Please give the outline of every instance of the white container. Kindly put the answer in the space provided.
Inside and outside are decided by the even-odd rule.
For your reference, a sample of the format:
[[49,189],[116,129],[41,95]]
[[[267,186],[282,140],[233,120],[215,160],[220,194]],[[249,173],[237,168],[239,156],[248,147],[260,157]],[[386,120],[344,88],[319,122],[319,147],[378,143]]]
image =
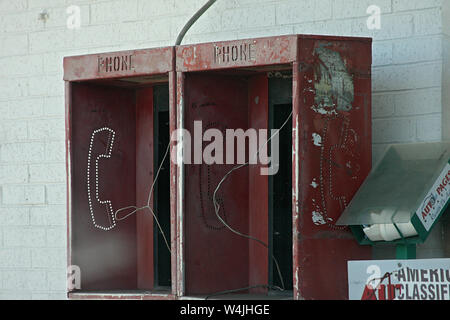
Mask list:
[[[392,241],[400,239],[403,237],[406,238],[411,237],[419,235],[410,221],[406,223],[401,223],[395,224],[402,234],[399,233],[394,224],[375,224],[365,228],[363,230],[366,235],[370,240],[374,242],[381,241]],[[384,216],[393,214],[387,209],[377,213],[370,213],[373,215]]]

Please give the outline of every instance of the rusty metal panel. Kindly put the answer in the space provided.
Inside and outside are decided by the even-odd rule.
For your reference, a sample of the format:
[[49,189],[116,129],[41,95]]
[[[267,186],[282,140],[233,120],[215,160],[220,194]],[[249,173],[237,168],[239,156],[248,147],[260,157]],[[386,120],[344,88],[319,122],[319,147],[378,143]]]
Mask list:
[[244,67],[250,67],[268,65],[286,64],[295,61],[296,55],[297,36],[281,36],[277,37],[261,38],[200,44],[180,46],[176,48],[176,67],[178,72],[222,69]]
[[[292,67],[293,104],[292,189],[293,213],[293,278],[295,299],[346,299],[346,260],[351,259],[366,259],[371,257],[370,248],[358,246],[349,231],[335,226],[336,220],[370,170],[371,164],[371,39],[361,38],[293,35],[293,36],[243,40],[183,46],[176,48],[176,66],[179,82],[183,84],[186,76],[186,87],[177,90],[179,107],[186,108],[180,113],[188,116],[196,113],[198,118],[213,119],[219,118],[218,123],[236,120],[236,116],[223,113],[210,113],[213,108],[209,104],[225,97],[230,100],[241,94],[239,89],[230,90],[233,86],[225,82],[234,77],[236,84],[240,75],[252,79],[252,74],[263,75],[269,70],[286,69],[286,64]],[[186,232],[182,233],[184,224],[180,222],[180,248],[186,247],[186,258],[180,257],[179,267],[186,268],[179,276],[185,275],[187,288],[178,294],[189,294],[189,265],[193,263],[189,258],[189,243],[192,237],[205,238],[197,244],[205,251],[215,243],[205,234],[189,233],[189,228],[196,230],[196,224],[188,221],[197,219],[201,210],[191,203],[200,203],[198,194],[190,192],[195,187],[189,184],[198,180],[200,173],[186,165],[186,173],[179,175],[180,188],[186,192],[186,198],[179,202],[187,207],[178,213],[186,219]],[[227,204],[240,201],[242,205],[248,205],[249,231],[257,233],[264,239],[267,221],[256,222],[255,210],[264,217],[264,204],[269,196],[260,190],[249,187],[248,198],[227,193]],[[249,253],[248,268],[257,268],[262,274],[249,275],[249,284],[266,278],[267,257],[249,242]],[[190,77],[199,80],[190,71],[209,71],[211,84],[203,84],[196,88],[189,87]],[[268,117],[264,110],[256,119],[248,119],[248,127],[265,127],[259,122]],[[253,169],[248,169],[249,183],[264,187],[264,180],[253,176]],[[191,96],[197,96],[208,107],[192,109]],[[253,51],[242,60],[239,52],[253,43]],[[179,122],[180,127],[192,129],[190,122]],[[192,292],[203,292],[208,283],[195,283],[204,287]],[[249,99],[249,104],[240,108],[248,108],[250,118],[252,113],[252,105]],[[194,262],[200,265],[204,263],[200,253]],[[209,89],[198,92],[193,92],[207,85]],[[334,272],[333,276],[324,277],[326,272]],[[255,193],[261,197],[257,203]],[[259,88],[263,88],[263,83],[259,82]],[[249,89],[247,98],[253,93]],[[233,272],[226,269],[228,276]]]
[[[178,249],[177,244],[178,240],[177,225],[177,165],[173,158],[174,147],[171,142],[169,153],[171,159],[170,164],[170,201],[171,223],[171,258],[172,264],[171,268],[172,284],[172,295],[176,296],[178,281],[178,273],[177,269],[178,261],[177,262],[178,257],[177,253]],[[177,125],[177,113],[176,109],[177,103],[177,86],[176,71],[169,71],[169,130],[170,137],[175,134]]]
[[[181,236],[180,246],[185,252],[179,264],[183,271],[178,275],[185,278],[184,289],[178,295],[207,294],[226,290],[267,284],[268,272],[268,251],[264,246],[232,233],[216,217],[212,200],[212,196],[218,184],[227,172],[233,168],[235,164],[202,164],[185,164],[184,185],[178,185],[184,189],[185,195],[181,212],[184,222],[180,224]],[[178,73],[181,86],[179,103],[183,103],[184,126],[191,134],[195,132],[194,121],[202,121],[202,134],[209,129],[217,129],[225,136],[225,129],[241,129],[245,130],[249,127],[267,130],[268,122],[268,80],[265,72],[248,78],[238,74],[225,76],[211,73],[195,74]],[[268,244],[268,191],[268,177],[260,175],[260,165],[241,168],[232,174],[224,184],[217,197],[221,207],[219,213],[227,223],[244,234],[249,234]],[[192,163],[196,154],[191,140],[192,150],[184,150],[185,154],[189,152]],[[252,293],[268,292],[266,288],[251,289]],[[202,146],[202,151],[207,146],[205,141]],[[193,139],[202,137],[194,136]]]
[[348,282],[347,261],[360,259],[371,260],[370,250],[360,245],[352,239],[338,239],[330,237],[328,238],[306,239],[302,240],[299,249],[300,258],[299,265],[298,282],[299,294],[296,298],[310,300],[335,300],[348,299]]
[[[334,224],[345,206],[370,170],[371,148],[371,81],[370,77],[371,57],[370,39],[358,38],[291,35],[278,37],[231,41],[203,44],[73,57],[64,59],[66,87],[66,116],[68,188],[68,263],[73,264],[77,257],[73,255],[74,242],[77,238],[76,224],[69,223],[76,214],[75,208],[81,201],[74,185],[81,185],[78,155],[86,152],[76,138],[77,130],[87,135],[76,116],[75,99],[81,107],[89,99],[98,99],[98,105],[111,104],[112,109],[94,117],[86,116],[86,123],[93,123],[93,118],[129,122],[126,116],[111,115],[113,108],[125,100],[134,105],[130,97],[125,98],[127,90],[136,93],[140,85],[136,81],[129,90],[110,86],[98,91],[93,83],[85,82],[86,92],[73,94],[79,87],[73,81],[144,77],[160,77],[170,84],[170,134],[178,128],[186,128],[192,132],[193,119],[205,120],[211,126],[222,130],[226,128],[267,128],[267,112],[262,109],[267,99],[267,81],[265,68],[292,68],[293,82],[293,157],[292,175],[293,189],[293,275],[295,299],[346,299],[346,260],[370,258],[370,249],[356,245],[348,230],[338,228]],[[266,280],[268,260],[266,250],[221,228],[214,219],[214,210],[203,210],[212,205],[208,193],[233,165],[213,165],[208,168],[202,165],[177,165],[174,160],[182,157],[172,145],[171,182],[172,293],[177,295],[154,295],[146,298],[173,298],[187,294],[206,293],[240,287]],[[246,233],[254,234],[267,241],[267,180],[255,174],[255,167],[243,169],[227,181],[221,195],[233,226]],[[145,277],[140,280],[145,288],[152,286],[152,278]],[[134,271],[132,278],[137,279],[137,258],[131,258]],[[138,238],[135,230],[128,233],[135,245]],[[195,74],[189,71],[219,71],[220,72]],[[258,108],[253,97],[256,93],[261,100]],[[141,144],[139,137],[142,133],[135,131],[137,145]],[[113,300],[117,295],[99,295]],[[132,190],[127,190],[122,196],[131,196]],[[177,73],[173,72],[176,52]],[[149,234],[141,229],[142,240]],[[130,158],[127,164],[138,163]],[[331,271],[335,274],[323,276]]]
[[292,224],[293,232],[292,237],[293,275],[293,295],[294,299],[299,300],[302,298],[299,288],[299,274],[300,268],[298,260],[299,254],[300,232],[299,213],[300,215],[299,207],[300,201],[299,196],[300,184],[299,186],[300,165],[299,154],[300,120],[300,116],[301,100],[300,96],[301,88],[301,79],[299,69],[299,63],[295,62],[293,65],[292,77],[293,81],[292,94],[292,164]]
[[[82,291],[69,293],[70,298],[93,299],[97,298],[114,299],[173,299],[176,285],[172,285],[172,294],[162,293],[144,294],[142,290],[153,289],[153,219],[148,212],[142,212],[117,223],[111,230],[107,231],[95,227],[91,218],[88,191],[98,189],[98,199],[109,200],[114,211],[125,206],[146,204],[149,188],[153,178],[153,83],[167,83],[171,89],[169,108],[171,112],[170,131],[175,130],[175,94],[174,47],[99,54],[64,58],[66,107],[67,203],[68,265],[79,265],[82,273]],[[101,215],[110,205],[94,201],[95,217],[98,225],[105,226],[114,222],[110,215]],[[176,225],[176,213],[171,205],[171,242],[173,247],[176,242],[176,233],[173,229]],[[91,183],[86,184],[89,156],[100,164],[90,166],[92,179],[88,179]],[[176,250],[172,250],[172,278],[176,270]],[[127,295],[115,294],[119,290],[133,290],[134,294]],[[170,179],[171,195],[176,189],[176,181]],[[84,294],[88,291],[103,292],[102,294]],[[111,81],[118,78],[122,81]]]
[[[352,41],[308,38],[304,39],[300,38],[299,51],[299,63],[295,65],[294,78],[294,152],[293,178],[295,182],[294,199],[294,298],[299,299],[347,299],[346,263],[348,259],[371,259],[371,249],[357,246],[349,230],[335,225],[338,218],[370,171],[371,165],[371,44],[366,41]],[[333,277],[327,278],[326,273],[335,273]]]
[[[228,171],[232,169],[234,165],[206,164],[185,164],[185,251],[185,277],[186,295],[207,294],[234,288],[246,287],[248,283],[248,243],[247,239],[233,235],[216,217],[212,200],[213,193],[218,183]],[[207,130],[212,128],[220,130],[225,137],[225,130],[229,128],[242,128],[246,130],[248,123],[247,92],[245,80],[238,77],[221,77],[216,75],[202,74],[188,74],[185,80],[185,127],[189,132],[194,133],[194,121],[202,121],[202,134]],[[221,207],[219,213],[225,221],[244,233],[248,233],[248,168],[244,168],[229,178],[223,188],[219,191],[217,199]],[[192,160],[196,155],[196,150],[192,151]],[[204,142],[201,150],[208,144]],[[184,152],[189,153],[190,149]]]
[[[185,293],[185,234],[184,193],[185,188],[184,171],[184,166],[182,162],[182,152],[177,145],[176,154],[171,154],[172,160],[175,156],[177,165],[176,166],[176,224],[176,246],[177,250],[176,267],[177,271],[176,284],[176,291],[178,296],[183,296]],[[185,87],[184,74],[180,73],[176,73],[176,121],[176,128],[180,129],[184,128],[184,89]]]
[[[71,264],[79,266],[82,271],[82,290],[130,289],[136,288],[136,233],[135,228],[136,220],[134,216],[116,225],[112,216],[113,210],[135,203],[135,167],[136,163],[134,122],[136,116],[134,102],[135,97],[133,90],[93,86],[79,83],[72,85],[72,115],[71,119],[72,169],[71,190],[72,198],[71,219],[68,223],[71,227],[72,234],[71,243]],[[111,201],[110,205],[105,201]]]
[[[260,164],[249,166],[249,179],[248,198],[249,206],[248,210],[249,214],[249,226],[248,233],[267,244],[269,243],[268,208],[268,201],[264,201],[268,198],[269,187],[268,182],[268,176],[260,175],[260,171],[264,166]],[[262,73],[248,78],[248,103],[249,127],[256,129],[268,129],[269,102],[268,91],[268,79],[266,74]],[[267,283],[268,278],[269,260],[268,249],[254,241],[249,241],[249,286],[256,286]],[[266,293],[268,288],[257,288],[250,291],[253,293]]]
[[69,81],[75,81],[114,78],[127,77],[146,76],[158,74],[166,74],[173,69],[174,51],[173,47],[166,47],[162,48],[157,48],[96,54],[68,57],[64,58],[64,80]]
[[[153,87],[136,90],[136,169],[136,191],[136,207],[142,207],[147,205],[148,197],[149,181],[153,181],[153,166],[154,162],[153,155],[154,136],[153,131],[153,122],[154,116],[153,111]],[[154,266],[153,259],[154,255],[153,244],[153,217],[147,212],[142,212],[136,216],[136,237],[137,259],[137,285],[138,289],[152,289],[154,284]],[[149,205],[153,208],[153,204]]]

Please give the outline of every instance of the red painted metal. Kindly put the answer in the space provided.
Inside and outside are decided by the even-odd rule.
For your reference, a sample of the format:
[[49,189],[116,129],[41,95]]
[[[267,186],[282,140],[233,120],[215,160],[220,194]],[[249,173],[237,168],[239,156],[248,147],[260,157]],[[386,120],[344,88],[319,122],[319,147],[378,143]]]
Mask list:
[[[179,79],[185,79],[185,86],[177,89],[179,113],[189,119],[184,128],[192,129],[192,119],[217,119],[217,125],[225,123],[234,129],[242,120],[239,116],[243,109],[252,115],[252,103],[243,106],[242,88],[247,88],[238,78],[259,76],[260,88],[267,71],[292,69],[293,98],[293,175],[293,290],[295,299],[343,299],[347,297],[346,264],[349,259],[371,259],[371,249],[358,246],[347,229],[342,230],[334,225],[340,214],[369,172],[371,165],[371,39],[365,38],[310,36],[295,35],[291,36],[244,40],[181,46],[176,48],[176,68]],[[187,288],[178,294],[189,294],[235,288],[245,280],[236,276],[228,268],[240,269],[244,264],[251,270],[258,270],[247,281],[248,286],[267,277],[267,253],[263,253],[253,244],[228,244],[235,249],[229,266],[215,262],[228,255],[228,248],[217,251],[216,234],[204,232],[189,232],[190,228],[197,231],[200,212],[198,192],[191,192],[201,176],[201,170],[187,164],[185,173],[178,176],[178,183],[186,189],[185,210],[178,210],[180,230],[183,231],[183,219],[186,219],[186,233],[181,234],[181,239],[186,246],[185,271]],[[249,212],[242,212],[248,225],[248,230],[266,239],[267,222],[265,217],[267,197],[264,178],[254,176],[253,168],[236,174],[235,179],[242,178],[249,173],[249,181],[241,181],[241,186],[250,183],[261,188],[249,188],[249,194],[244,194],[235,183],[228,182],[223,188],[225,206],[237,206],[238,211],[248,204]],[[259,122],[267,118],[267,112],[261,110],[259,115],[240,128],[264,126]],[[228,114],[210,103],[221,100],[219,106],[239,106],[239,111]],[[204,108],[193,108],[192,96],[204,104]],[[215,172],[227,173],[226,166],[213,165]],[[234,241],[235,235],[229,233],[223,241]],[[241,55],[240,51],[250,47],[252,53]],[[238,226],[246,230],[244,221],[236,221]],[[233,83],[240,84],[237,89],[227,81],[234,78]],[[197,246],[197,251],[189,247],[191,243]],[[248,245],[250,249],[243,257],[242,250],[246,251]],[[242,265],[236,266],[235,260],[242,261]],[[206,278],[200,279],[200,273],[207,274]],[[194,71],[209,71],[195,75]],[[221,178],[217,173],[212,180]],[[211,256],[212,248],[217,255]],[[255,194],[261,195],[257,202]],[[210,207],[209,214],[215,214]]]
[[[234,165],[223,165],[217,164],[209,165],[203,164],[185,165],[184,184],[186,195],[183,212],[185,232],[180,231],[184,238],[185,257],[182,262],[184,266],[185,290],[180,294],[187,295],[207,294],[220,291],[264,284],[267,282],[268,266],[268,258],[267,249],[260,244],[234,234],[219,222],[215,214],[212,198],[215,188],[223,177]],[[188,74],[184,80],[185,86],[183,91],[184,127],[189,132],[202,135],[207,129],[217,129],[225,136],[226,129],[239,129],[256,128],[267,129],[268,119],[268,81],[266,75],[259,75],[250,77],[206,74]],[[245,234],[252,234],[268,244],[268,203],[260,199],[267,199],[268,187],[268,177],[259,175],[260,165],[242,168],[229,177],[218,194],[217,199],[221,207],[219,214],[234,228]],[[192,148],[185,151],[193,163],[197,154],[192,140]],[[196,132],[194,128],[194,121],[202,121],[202,132]],[[266,289],[256,289],[251,292],[266,292]],[[200,152],[206,147],[208,143],[203,143]],[[194,135],[193,139],[202,138]],[[235,153],[235,164],[238,157]]]
[[245,67],[291,63],[296,60],[296,47],[297,35],[286,36],[230,41],[181,46],[177,47],[176,62],[177,71],[182,72],[187,72],[203,70],[212,70]]
[[[171,222],[171,262],[172,294],[174,297],[177,293],[178,273],[177,274],[178,257],[177,253],[178,249],[177,245],[178,241],[177,230],[177,179],[177,166],[175,161],[174,161],[170,161],[170,200]],[[177,103],[176,98],[176,73],[170,70],[169,75],[169,129],[171,138],[176,132],[177,119],[176,110]],[[172,154],[174,151],[174,147],[171,142],[170,149],[170,158],[173,160]]]
[[[347,261],[353,259],[371,259],[370,249],[359,247],[355,242],[349,230],[340,228],[334,225],[340,215],[370,171],[371,165],[371,47],[369,41],[346,41],[312,38],[299,40],[299,61],[295,89],[299,99],[295,101],[298,117],[298,125],[297,129],[298,141],[294,166],[299,166],[296,170],[298,194],[294,216],[296,220],[297,247],[294,258],[295,271],[294,278],[297,283],[295,298],[314,299],[347,299]],[[353,102],[347,92],[336,92],[334,87],[328,88],[326,86],[338,80],[339,85],[344,86],[351,80],[354,88],[354,97]],[[332,99],[330,108],[317,109],[321,90]],[[321,136],[321,143],[314,143],[314,134]],[[342,71],[349,74],[347,79],[343,78]],[[346,71],[342,70],[341,60],[345,65]],[[325,89],[320,86],[325,84]]]
[[[153,84],[166,83],[174,90],[174,47],[99,54],[64,58],[64,78],[66,82],[66,122],[68,209],[68,265],[78,265],[81,270],[81,291],[69,292],[69,298],[106,299],[173,299],[176,288],[175,276],[171,294],[158,292],[148,293],[154,287],[153,262],[153,219],[149,212],[143,211],[119,222],[110,232],[95,228],[91,220],[87,194],[87,166],[90,140],[93,130],[109,126],[116,134],[110,158],[99,158],[99,199],[110,199],[114,210],[131,205],[142,206],[147,204],[147,196],[153,177]],[[100,131],[94,140],[92,153],[93,161],[105,150],[109,136]],[[109,224],[109,220],[103,212],[106,206],[94,201],[94,210],[98,224]],[[176,250],[172,250],[172,273],[176,273]],[[171,94],[169,104],[170,111],[174,114],[175,94]],[[171,224],[176,227],[176,213],[171,206]],[[90,189],[95,188],[94,167],[90,169],[92,177]],[[172,246],[176,245],[176,235],[172,228]],[[133,294],[113,293],[131,289]],[[176,181],[171,181],[171,190],[176,190]],[[171,132],[176,128],[171,124]]]
[[115,52],[67,57],[64,60],[64,81],[82,81],[98,79],[112,79],[124,77],[149,76],[154,75],[163,75],[173,70],[174,66],[174,62],[173,47],[166,47],[162,48],[157,48]]
[[293,65],[292,74],[293,78],[292,99],[292,165],[292,217],[293,221],[292,222],[293,231],[292,236],[293,246],[292,250],[293,262],[293,295],[294,299],[299,300],[302,298],[299,288],[300,284],[299,274],[300,268],[298,261],[300,254],[299,250],[300,246],[299,245],[301,237],[299,219],[299,193],[300,189],[299,180],[299,175],[302,164],[299,159],[299,151],[300,122],[299,124],[301,97],[301,83],[302,79],[299,72],[300,64],[296,61]]
[[[108,236],[122,244],[118,247],[128,259],[113,260],[106,249],[98,254],[100,268],[92,266],[90,257],[77,248],[104,242],[101,230],[91,230],[86,195],[86,166],[88,141],[93,128],[102,127],[112,122],[118,128],[118,136],[127,136],[131,142],[125,145],[117,141],[119,153],[108,160],[102,160],[101,177],[106,179],[106,172],[118,172],[106,185],[102,179],[102,196],[111,198],[115,207],[145,202],[145,177],[152,178],[152,137],[143,133],[152,131],[149,108],[152,83],[168,82],[170,91],[170,133],[175,134],[177,128],[185,128],[193,132],[193,120],[203,120],[204,128],[268,128],[268,71],[292,70],[293,142],[292,190],[293,212],[293,294],[295,299],[343,299],[347,297],[346,262],[350,259],[370,259],[370,248],[358,246],[348,230],[336,227],[334,223],[370,170],[371,161],[371,39],[360,38],[290,35],[283,36],[111,53],[65,58],[67,159],[68,185],[68,265],[81,261],[85,284],[93,290],[106,283],[105,289],[152,289],[152,220],[142,214],[125,222]],[[174,162],[182,156],[172,144],[170,184],[171,196],[172,294],[96,294],[69,293],[70,298],[153,298],[170,299],[192,294],[202,294],[266,283],[268,278],[268,254],[265,248],[256,243],[235,235],[221,226],[214,215],[211,198],[216,185],[232,165],[179,165]],[[260,166],[251,166],[234,173],[225,183],[218,196],[227,219],[234,228],[268,242],[268,179],[259,175]],[[106,274],[96,274],[101,270],[109,270]],[[252,290],[258,294],[267,290]]]
[[[117,209],[135,203],[135,173],[136,169],[135,140],[136,133],[134,129],[135,116],[134,92],[128,89],[123,89],[92,86],[75,82],[72,86],[72,108],[77,111],[72,113],[72,133],[71,137],[72,149],[72,218],[70,222],[72,226],[72,264],[80,267],[82,271],[82,286],[87,290],[132,289],[136,287],[136,217],[132,216],[110,231],[104,231],[94,227],[90,212],[87,188],[87,170],[91,171],[90,188],[92,197],[94,196],[96,173],[95,159],[104,153],[110,137],[108,133],[97,134],[93,142],[91,168],[86,167],[90,146],[91,136],[94,130],[105,127],[114,128],[116,135],[111,158],[99,160],[99,170],[98,174],[99,184],[99,199],[112,200],[112,207]],[[92,203],[96,221],[100,226],[110,226],[109,208],[92,198]]]
[[[153,91],[153,87],[136,90],[136,189],[135,193],[136,199],[136,207],[142,207],[147,205],[149,188],[149,181],[153,181]],[[138,289],[152,289],[154,284],[153,247],[153,218],[147,211],[136,215],[136,225],[137,267],[137,285]],[[153,203],[151,203],[150,207],[153,207]]]
[[[206,294],[233,288],[245,287],[248,282],[248,240],[233,235],[220,223],[214,213],[213,204],[211,200],[215,189],[220,180],[233,166],[227,165],[219,165],[195,164],[185,166],[185,184],[186,196],[185,207],[186,227],[185,240],[186,252],[185,257],[186,271],[185,276],[186,294]],[[194,132],[194,121],[202,121],[203,133],[209,129],[219,129],[225,137],[225,130],[229,128],[242,128],[246,130],[248,123],[248,114],[246,84],[243,79],[232,77],[222,77],[210,75],[196,75],[192,74],[186,78],[185,99],[185,122],[184,126],[190,133]],[[218,195],[218,200],[222,208],[219,213],[227,222],[243,233],[248,233],[248,168],[244,169],[230,177],[223,189]],[[193,149],[192,160],[198,154]],[[203,142],[202,150],[208,144]]]
[[[177,270],[176,287],[177,296],[183,296],[185,292],[185,265],[184,261],[185,251],[185,235],[184,230],[185,224],[183,211],[184,209],[184,193],[185,189],[184,180],[184,167],[182,164],[182,153],[177,144],[176,153],[171,154],[172,159],[176,157],[176,219],[177,223],[176,230],[176,254],[176,266]],[[176,125],[177,129],[182,129],[184,126],[184,118],[183,114],[184,110],[184,100],[183,96],[184,90],[184,75],[178,72],[176,75],[176,114]],[[181,137],[180,136],[179,132],[177,132],[177,138]]]
[[[269,189],[268,182],[268,176],[260,175],[260,171],[263,167],[261,164],[249,166],[249,186],[248,190],[249,212],[249,226],[248,233],[268,244],[268,233],[269,229],[268,222],[268,201],[261,201],[268,198],[268,193]],[[266,74],[259,74],[248,79],[248,91],[249,127],[257,129],[268,129],[268,80]],[[267,283],[268,267],[268,252],[266,248],[259,243],[253,241],[249,241],[249,280],[248,282],[249,286],[255,286]],[[251,293],[263,293],[268,292],[266,288],[251,289]]]

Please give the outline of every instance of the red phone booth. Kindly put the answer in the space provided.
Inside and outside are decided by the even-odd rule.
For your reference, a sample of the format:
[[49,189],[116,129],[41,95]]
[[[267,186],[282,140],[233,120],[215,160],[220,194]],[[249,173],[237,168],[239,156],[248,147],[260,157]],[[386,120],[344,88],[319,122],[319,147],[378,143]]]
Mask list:
[[[68,265],[80,267],[82,287],[70,289],[69,298],[102,298],[165,299],[241,293],[247,298],[266,296],[275,298],[314,299],[347,299],[347,260],[371,259],[370,248],[359,246],[348,229],[336,225],[337,219],[371,169],[371,39],[360,38],[292,35],[284,36],[80,56],[65,58],[68,195]],[[261,171],[269,166],[259,163],[236,168],[240,157],[235,153],[227,160],[205,163],[202,156],[214,139],[206,136],[209,129],[226,137],[229,130],[242,131],[246,142],[245,161],[255,154],[246,132],[276,129],[279,142],[279,165],[274,175],[262,175]],[[184,159],[191,155],[191,163],[175,165],[175,153],[169,152],[172,162],[165,153],[174,129],[185,129],[201,142],[183,150]],[[158,219],[154,219],[147,208],[131,215],[133,209],[150,205]],[[223,157],[236,147],[225,145]],[[147,196],[154,186],[153,198]],[[167,249],[163,233],[169,241]]]
[[[68,192],[68,266],[78,266],[81,272],[80,287],[69,291],[69,298],[148,298],[165,299],[174,298],[175,290],[175,245],[175,214],[171,215],[171,208],[175,208],[174,196],[175,181],[170,178],[170,162],[168,156],[163,160],[175,119],[174,100],[174,47],[170,47],[69,57],[64,59],[64,79],[66,83],[66,125]],[[149,210],[145,209],[122,219],[136,207],[142,207],[148,204],[152,207],[166,236],[170,252]],[[149,202],[148,197],[158,166],[162,166],[159,179],[154,185],[154,194]],[[131,207],[126,210],[116,212],[123,207]]]
[[[371,249],[359,246],[348,229],[337,226],[336,221],[370,171],[371,165],[371,39],[360,38],[291,35],[274,37],[180,46],[176,48],[177,94],[177,126],[195,134],[196,121],[201,121],[201,135],[211,128],[226,135],[227,129],[279,129],[280,166],[277,175],[265,176],[260,174],[261,164],[245,166],[230,173],[236,164],[196,162],[177,167],[177,175],[179,191],[177,195],[177,292],[178,296],[204,296],[234,292],[250,297],[254,295],[269,295],[274,298],[315,299],[344,299],[348,297],[347,284],[347,260],[371,259]],[[218,219],[212,199],[215,192],[220,217],[241,236],[233,232]],[[198,152],[192,147],[183,153],[194,158]],[[211,140],[205,139],[200,149],[204,151]],[[284,287],[284,293],[279,294],[275,287]]]

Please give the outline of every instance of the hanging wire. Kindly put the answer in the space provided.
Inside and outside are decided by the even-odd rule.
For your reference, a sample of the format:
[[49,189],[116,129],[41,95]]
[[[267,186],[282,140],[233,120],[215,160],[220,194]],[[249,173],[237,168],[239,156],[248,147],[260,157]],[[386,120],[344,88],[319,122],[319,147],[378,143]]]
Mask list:
[[[170,149],[170,143],[169,143],[166,150],[163,158],[155,176],[149,192],[146,205],[142,207],[133,206],[129,206],[118,209],[115,213],[115,219],[118,221],[124,220],[130,216],[140,211],[148,209],[152,215],[162,235],[168,250],[171,254],[171,249],[167,239],[163,230],[155,213],[150,205],[153,194],[153,190],[163,165],[168,154]],[[135,209],[124,216],[119,218],[117,217],[118,213],[131,209]]]
[[[121,221],[140,211],[148,209],[154,218],[166,244],[167,249],[171,252],[170,246],[163,230],[155,213],[150,205],[153,194],[153,190],[165,160],[166,159],[170,149],[170,142],[166,150],[163,158],[155,176],[149,192],[146,205],[142,207],[133,206],[129,206],[118,209],[115,213],[115,218],[117,221]],[[228,229],[237,235],[256,242],[269,250],[269,246],[263,241],[250,235],[244,234],[236,230],[226,223],[219,213],[220,209],[220,206],[216,198],[217,193],[222,185],[232,173],[250,164],[250,158],[247,163],[234,167],[221,179],[216,188],[213,195],[213,201],[216,215],[219,221]],[[205,299],[215,296],[234,293],[257,288],[265,288],[283,291],[285,290],[285,285],[278,262],[275,256],[271,253],[271,258],[275,264],[279,278],[281,283],[281,287],[266,285],[258,285],[242,288],[223,291],[208,295]],[[283,129],[291,118],[293,113],[291,112],[287,119],[279,129],[266,141],[264,145],[260,147],[254,156],[256,158],[264,147]],[[134,210],[124,216],[119,218],[117,214],[130,209]]]
[[[232,173],[250,164],[250,158],[247,163],[237,166],[233,168],[228,172],[224,176],[217,186],[214,192],[213,197],[213,202],[215,210],[215,214],[221,223],[232,232],[239,236],[249,239],[256,242],[260,244],[269,250],[269,246],[263,241],[250,235],[244,234],[231,227],[219,214],[220,206],[216,198],[216,195],[221,186]],[[274,288],[279,289],[284,292],[285,288],[284,282],[277,259],[275,258],[274,254],[271,254],[271,257],[275,264],[280,281],[282,286],[281,288],[272,286],[263,285],[255,286],[257,287]],[[258,149],[254,156],[256,158],[264,147],[283,129],[291,118],[293,114],[292,111],[281,127],[267,140],[265,144]],[[238,289],[219,292],[212,295],[218,295],[232,293],[254,288],[255,287],[248,287],[246,288]]]
[[[249,235],[244,234],[234,229],[224,221],[224,219],[219,215],[220,206],[217,201],[216,195],[221,186],[224,182],[233,172],[242,168],[248,165],[250,161],[242,165],[237,166],[230,170],[222,179],[217,186],[214,192],[213,197],[213,202],[215,210],[215,214],[221,223],[232,232],[239,236],[252,240],[260,244],[264,247],[268,249],[269,248],[267,244],[261,240],[256,238]],[[216,0],[209,0],[205,5],[198,10],[186,24],[181,31],[177,38],[175,45],[180,45],[185,35],[190,28],[200,17],[204,12],[216,2]],[[278,262],[274,255],[272,254],[272,258],[276,266],[277,271],[283,288],[273,286],[261,285],[239,289],[231,290],[219,292],[212,295],[225,294],[232,293],[260,287],[269,288],[275,288],[284,291],[285,289],[283,277],[282,277]],[[280,129],[266,141],[264,147],[272,140],[274,136],[278,134],[284,127],[292,116],[292,111],[290,115]],[[261,147],[255,155],[256,158],[260,152]],[[210,294],[206,299],[211,296]]]

